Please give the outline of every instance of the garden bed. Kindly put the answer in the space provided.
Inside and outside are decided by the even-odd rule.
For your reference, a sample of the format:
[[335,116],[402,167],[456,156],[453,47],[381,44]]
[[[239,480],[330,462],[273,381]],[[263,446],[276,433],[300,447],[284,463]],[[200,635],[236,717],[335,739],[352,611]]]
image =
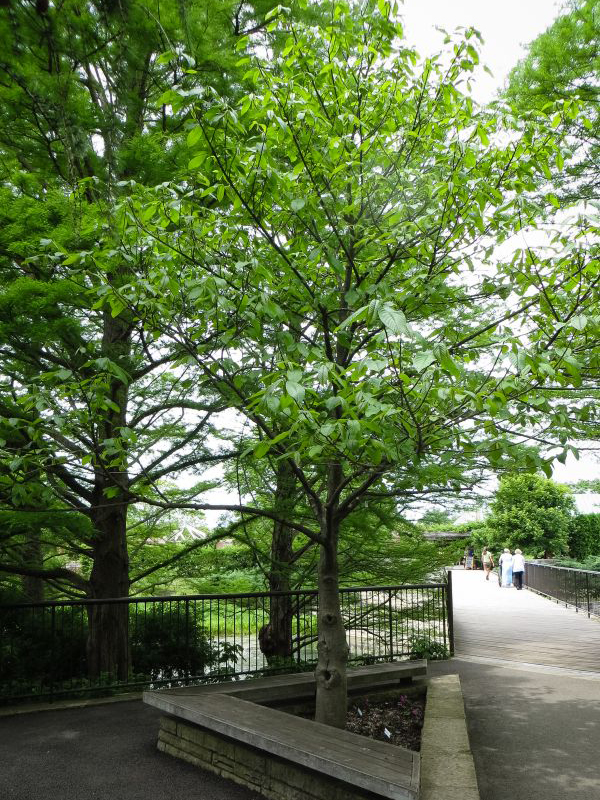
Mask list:
[[413,751],[419,751],[420,747],[425,708],[425,698],[410,698],[407,694],[401,693],[394,697],[383,699],[365,697],[352,703],[348,711],[346,729],[351,732],[393,745],[401,746]]
[[411,713],[427,689],[427,703],[421,755],[413,749],[340,730],[303,718],[314,703],[315,682],[311,674],[295,674],[229,684],[146,692],[144,700],[163,711],[157,747],[162,751],[248,787],[273,800],[425,800],[478,800],[474,768],[468,743],[460,683],[456,675],[424,681],[425,661],[374,665],[348,671],[351,718],[353,707],[363,708],[367,701],[372,709],[380,706],[366,726],[375,729],[383,718],[388,703],[410,707]]

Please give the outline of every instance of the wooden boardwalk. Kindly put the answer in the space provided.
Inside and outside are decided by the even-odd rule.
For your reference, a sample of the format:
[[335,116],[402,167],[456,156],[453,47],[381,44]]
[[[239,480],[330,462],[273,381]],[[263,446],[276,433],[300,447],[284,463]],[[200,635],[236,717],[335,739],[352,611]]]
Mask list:
[[455,639],[455,652],[457,657],[492,659],[595,673],[600,677],[600,620],[588,617],[586,613],[569,608],[527,590],[518,591],[514,588],[499,588],[495,574],[486,583],[483,571],[466,571],[457,569],[452,571]]

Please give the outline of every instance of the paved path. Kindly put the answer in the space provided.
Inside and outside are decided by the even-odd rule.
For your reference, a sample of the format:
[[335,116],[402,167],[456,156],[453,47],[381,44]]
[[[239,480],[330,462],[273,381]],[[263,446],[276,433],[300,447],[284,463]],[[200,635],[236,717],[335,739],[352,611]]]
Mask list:
[[600,680],[566,677],[559,669],[541,671],[530,668],[509,667],[465,661],[458,658],[443,662],[432,662],[428,671],[432,675],[459,672],[464,697],[470,743],[474,758],[481,800],[600,800]]
[[156,748],[160,712],[138,701],[24,714],[0,718],[0,799],[5,800],[263,800],[260,795],[159,752]]
[[430,663],[431,674],[458,672],[461,678],[470,737],[482,800],[600,800],[600,622],[525,590],[500,589],[494,578],[486,583],[483,572],[454,570],[453,576],[456,658],[446,662]]
[[588,617],[583,611],[578,613],[573,610],[527,590],[518,591],[514,588],[499,588],[495,574],[486,582],[482,571],[452,570],[456,655],[483,657],[600,673],[600,620]]

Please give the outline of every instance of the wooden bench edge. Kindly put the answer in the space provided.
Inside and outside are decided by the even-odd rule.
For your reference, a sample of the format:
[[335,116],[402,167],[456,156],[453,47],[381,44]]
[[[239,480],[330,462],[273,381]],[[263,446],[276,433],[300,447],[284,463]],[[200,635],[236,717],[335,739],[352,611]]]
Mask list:
[[[235,706],[240,704],[240,712],[243,706],[254,705],[251,701],[229,695],[205,696],[202,703],[196,697],[192,707],[187,707],[181,699],[177,702],[167,696],[165,692],[155,692],[145,702],[171,716],[249,746],[305,768],[315,770],[345,783],[355,785],[367,790],[378,792],[390,800],[417,800],[419,793],[419,753],[402,748],[398,748],[412,756],[411,774],[404,783],[397,781],[393,782],[379,777],[374,772],[366,772],[358,768],[349,768],[347,764],[341,764],[326,758],[314,748],[301,749],[265,732],[220,717],[215,706],[224,706],[230,716],[236,712]],[[277,731],[277,719],[283,712],[263,706],[265,714],[273,715],[273,732]],[[356,744],[360,745],[361,737],[357,734],[349,734],[356,737]],[[383,748],[396,746],[379,743]],[[311,725],[321,725],[312,721]]]

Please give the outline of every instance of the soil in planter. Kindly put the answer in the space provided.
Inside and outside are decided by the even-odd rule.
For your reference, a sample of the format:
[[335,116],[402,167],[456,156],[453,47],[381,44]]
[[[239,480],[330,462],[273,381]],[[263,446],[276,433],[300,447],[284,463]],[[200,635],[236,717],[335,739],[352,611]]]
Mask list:
[[367,698],[361,698],[360,702],[352,705],[349,710],[347,716],[346,729],[351,732],[389,743],[407,748],[414,751],[420,750],[421,734],[424,716],[424,699],[416,698],[411,698],[406,695],[399,695],[392,699],[379,700],[375,698],[371,701]]

